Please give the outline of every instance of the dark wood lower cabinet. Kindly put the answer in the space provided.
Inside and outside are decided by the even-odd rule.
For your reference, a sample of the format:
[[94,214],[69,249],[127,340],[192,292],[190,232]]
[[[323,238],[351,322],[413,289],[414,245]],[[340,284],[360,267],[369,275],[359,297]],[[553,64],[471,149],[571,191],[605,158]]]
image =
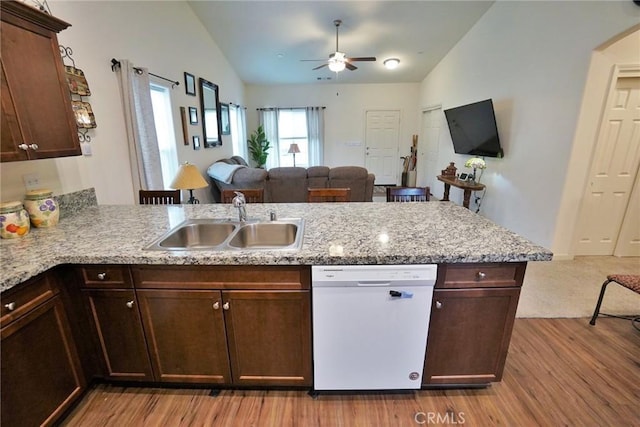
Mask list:
[[116,380],[139,381],[152,381],[153,377],[144,334],[135,294],[133,289],[113,290],[96,290],[92,289],[81,291],[87,296],[90,314],[94,323],[105,366],[105,377]]
[[1,329],[1,387],[2,391],[0,424],[4,426],[22,426],[51,425],[82,393],[84,382],[78,358],[60,297],[56,296]]
[[243,385],[257,385],[312,386],[310,291],[223,291],[223,300],[226,305],[225,316],[230,357],[234,384]]
[[146,289],[137,291],[138,299],[156,381],[168,382],[230,384],[231,378],[223,313],[223,303],[220,291],[195,290],[155,290]]
[[520,287],[507,288],[445,289],[435,289],[433,297],[423,378],[423,385],[437,385],[484,384],[501,380],[508,349],[520,292]]

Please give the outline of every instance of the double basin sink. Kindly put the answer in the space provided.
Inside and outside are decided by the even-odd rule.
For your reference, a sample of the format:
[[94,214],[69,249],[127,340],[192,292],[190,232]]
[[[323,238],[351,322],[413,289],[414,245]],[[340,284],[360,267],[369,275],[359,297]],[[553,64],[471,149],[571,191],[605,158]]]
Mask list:
[[250,220],[241,222],[225,219],[189,219],[170,230],[146,248],[148,250],[241,250],[245,249],[280,250],[298,250],[302,247],[304,222],[302,218],[294,218],[270,221],[264,221]]

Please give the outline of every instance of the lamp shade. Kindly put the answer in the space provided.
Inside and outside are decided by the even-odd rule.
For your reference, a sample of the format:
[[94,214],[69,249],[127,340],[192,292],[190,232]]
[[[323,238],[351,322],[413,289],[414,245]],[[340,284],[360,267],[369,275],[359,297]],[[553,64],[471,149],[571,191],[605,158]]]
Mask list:
[[300,153],[300,148],[299,150],[298,144],[294,143],[292,143],[289,148],[288,153]]
[[175,189],[190,189],[203,188],[209,185],[200,173],[196,166],[187,162],[181,165],[176,176],[169,187]]

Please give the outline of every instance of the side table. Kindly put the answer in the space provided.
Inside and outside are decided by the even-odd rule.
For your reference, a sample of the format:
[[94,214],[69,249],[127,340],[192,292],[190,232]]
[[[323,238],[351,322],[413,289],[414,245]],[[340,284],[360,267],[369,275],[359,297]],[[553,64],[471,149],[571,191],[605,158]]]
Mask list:
[[460,180],[455,177],[451,177],[439,175],[437,178],[440,181],[444,183],[444,193],[442,201],[449,201],[450,186],[453,186],[461,189],[464,191],[463,206],[469,210],[470,199],[472,191],[480,191],[485,189],[485,185],[483,184],[465,181]]

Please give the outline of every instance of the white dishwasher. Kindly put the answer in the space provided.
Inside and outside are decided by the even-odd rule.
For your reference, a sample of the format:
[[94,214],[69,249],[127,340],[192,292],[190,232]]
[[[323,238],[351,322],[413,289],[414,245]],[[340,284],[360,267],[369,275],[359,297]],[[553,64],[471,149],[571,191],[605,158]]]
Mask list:
[[394,265],[312,266],[314,390],[372,390],[417,389],[421,386],[433,290],[437,272],[437,265]]

